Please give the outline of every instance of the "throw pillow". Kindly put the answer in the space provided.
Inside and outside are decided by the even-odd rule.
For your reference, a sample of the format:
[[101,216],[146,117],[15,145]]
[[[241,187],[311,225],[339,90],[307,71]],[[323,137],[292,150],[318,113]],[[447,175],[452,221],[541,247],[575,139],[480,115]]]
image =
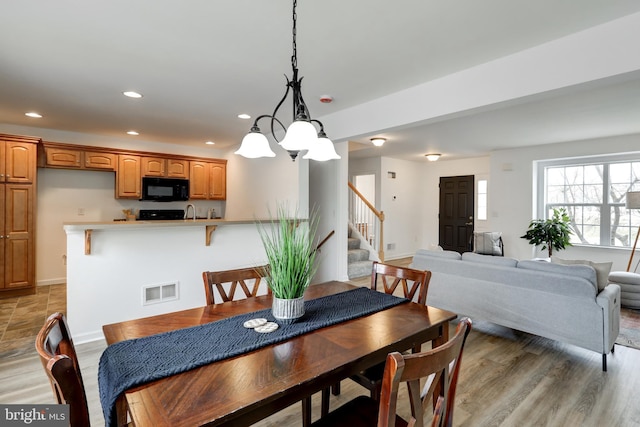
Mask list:
[[608,278],[610,271],[612,267],[612,262],[607,262],[599,263],[593,262],[589,260],[566,260],[552,256],[551,261],[553,263],[565,265],[573,265],[577,264],[582,265],[588,265],[594,268],[596,272],[598,291],[602,291],[608,284]]
[[474,252],[478,254],[489,255],[495,255],[502,256],[501,237],[501,232],[474,232]]

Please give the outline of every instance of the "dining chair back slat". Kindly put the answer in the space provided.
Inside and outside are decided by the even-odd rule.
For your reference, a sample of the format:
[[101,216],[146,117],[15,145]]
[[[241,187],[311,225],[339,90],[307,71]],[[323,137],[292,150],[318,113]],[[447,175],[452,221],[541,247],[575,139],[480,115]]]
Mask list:
[[[217,294],[221,301],[217,302],[226,302],[234,300],[235,296],[236,290],[241,289],[244,297],[249,298],[258,296],[259,289],[263,279],[266,275],[268,271],[268,265],[257,267],[210,272],[206,271],[202,273],[204,284],[207,305],[216,304],[215,297]],[[267,293],[270,294],[271,290],[267,287]]]
[[426,305],[427,294],[429,283],[431,276],[431,272],[426,270],[418,270],[406,267],[402,267],[376,262],[374,262],[372,267],[371,284],[371,289],[377,290],[378,283],[382,283],[382,290],[388,294],[394,294],[401,284],[402,296],[419,304]]

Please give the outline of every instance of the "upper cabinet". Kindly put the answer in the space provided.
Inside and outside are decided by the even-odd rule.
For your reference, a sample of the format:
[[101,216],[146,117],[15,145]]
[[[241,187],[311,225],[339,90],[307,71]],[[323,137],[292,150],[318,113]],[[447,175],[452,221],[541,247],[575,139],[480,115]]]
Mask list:
[[44,142],[39,157],[39,166],[53,168],[80,169],[115,171],[117,164],[117,154],[96,148]]
[[167,177],[189,179],[189,160],[167,158],[151,157],[142,157],[142,176]]
[[88,169],[108,170],[112,171],[116,169],[117,163],[117,155],[113,153],[100,152],[92,151],[84,151],[84,167]]
[[[50,142],[42,142],[38,152],[38,167],[115,171],[115,198],[141,199],[141,191],[142,177],[158,177],[190,179],[190,199],[213,200],[226,200],[226,160],[136,151]],[[28,155],[15,148],[11,156],[15,158]],[[17,176],[25,175],[26,170],[19,170]]]
[[190,161],[190,199],[226,200],[226,160],[204,162],[206,161]]
[[140,156],[130,155],[118,155],[118,171],[116,175],[116,198],[128,198],[141,199],[141,160]]
[[5,139],[0,136],[0,182],[9,183],[33,183],[35,178],[36,168],[36,159],[37,145],[32,142],[27,142]]

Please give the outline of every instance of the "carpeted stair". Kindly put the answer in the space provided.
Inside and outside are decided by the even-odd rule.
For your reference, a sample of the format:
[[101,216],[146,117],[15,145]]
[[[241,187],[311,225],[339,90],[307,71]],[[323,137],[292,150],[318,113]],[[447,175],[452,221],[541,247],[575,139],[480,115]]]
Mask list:
[[372,265],[372,261],[369,260],[369,254],[368,250],[360,248],[360,241],[358,238],[354,238],[349,235],[348,240],[348,276],[350,280],[353,279],[367,276],[371,274]]

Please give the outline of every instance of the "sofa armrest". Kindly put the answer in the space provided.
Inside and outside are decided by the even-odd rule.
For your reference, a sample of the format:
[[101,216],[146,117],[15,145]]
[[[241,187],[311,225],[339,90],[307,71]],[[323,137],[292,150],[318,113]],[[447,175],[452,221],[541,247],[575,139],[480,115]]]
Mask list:
[[602,307],[604,319],[604,331],[604,341],[605,346],[603,354],[607,354],[612,348],[619,334],[620,322],[620,286],[616,284],[609,284],[597,295],[596,300],[597,304]]

